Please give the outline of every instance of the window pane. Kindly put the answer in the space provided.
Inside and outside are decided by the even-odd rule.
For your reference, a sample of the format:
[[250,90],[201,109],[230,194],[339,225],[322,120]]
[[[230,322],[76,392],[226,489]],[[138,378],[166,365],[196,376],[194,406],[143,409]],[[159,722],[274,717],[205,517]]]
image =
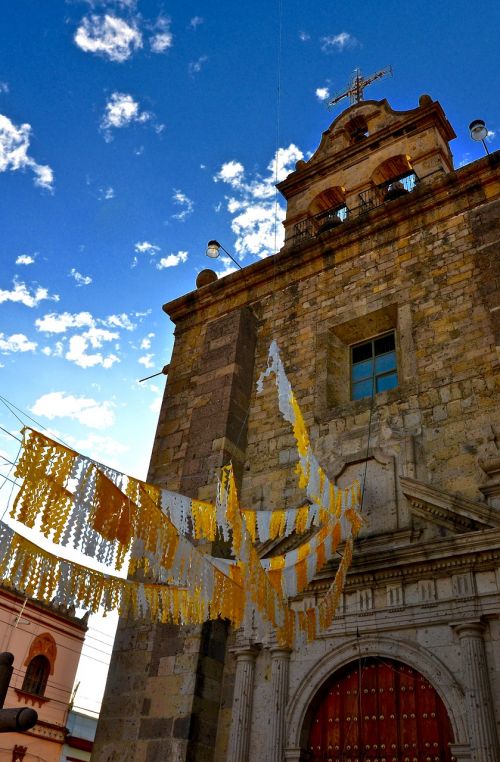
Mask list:
[[377,375],[382,373],[396,369],[396,352],[389,352],[389,353],[376,357],[375,362],[375,369]]
[[397,387],[398,383],[397,373],[396,372],[381,376],[376,378],[376,384],[377,392],[385,391]]
[[352,385],[352,397],[354,400],[372,396],[372,380],[370,377],[369,379],[361,381]]
[[357,363],[372,357],[372,342],[367,342],[367,343],[352,347],[352,362]]
[[372,360],[367,360],[367,361],[356,364],[352,366],[352,381],[359,381],[367,378],[371,378],[373,374],[373,367]]
[[391,351],[395,349],[395,342],[394,333],[391,333],[374,340],[375,354],[377,356]]

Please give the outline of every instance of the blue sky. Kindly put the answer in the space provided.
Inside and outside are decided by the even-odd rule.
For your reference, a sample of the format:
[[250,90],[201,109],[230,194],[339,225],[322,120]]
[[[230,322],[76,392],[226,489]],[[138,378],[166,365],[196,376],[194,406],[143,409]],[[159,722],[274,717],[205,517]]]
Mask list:
[[[377,82],[365,92],[365,98],[387,98],[394,109],[414,108],[424,91],[440,101],[458,137],[452,144],[456,167],[480,157],[484,148],[470,140],[467,127],[471,119],[483,118],[490,130],[490,150],[497,148],[500,119],[498,92],[499,3],[399,1],[349,3],[256,0],[246,3],[139,0],[20,0],[2,5],[0,35],[0,394],[32,417],[87,455],[144,478],[165,378],[139,384],[138,379],[161,369],[170,360],[172,327],[160,306],[193,288],[198,271],[211,264],[204,255],[207,239],[216,238],[245,265],[274,252],[274,183],[317,147],[322,133],[343,107],[329,113],[323,98],[345,87],[356,66],[366,75],[391,64],[395,75]],[[9,431],[19,430],[19,421],[2,405],[0,424]],[[0,452],[13,459],[16,443],[0,431]],[[222,275],[230,262],[216,264]],[[278,219],[278,248],[282,230]]]

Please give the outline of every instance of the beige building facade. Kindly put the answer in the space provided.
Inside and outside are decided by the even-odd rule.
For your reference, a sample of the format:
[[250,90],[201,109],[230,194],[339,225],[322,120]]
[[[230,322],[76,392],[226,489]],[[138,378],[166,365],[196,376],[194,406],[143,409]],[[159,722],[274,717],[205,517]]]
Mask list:
[[[343,112],[326,131],[315,154],[278,186],[287,201],[284,246],[278,254],[217,281],[207,276],[197,290],[163,307],[176,326],[174,347],[148,480],[196,498],[212,498],[219,467],[233,461],[243,506],[257,510],[298,506],[302,498],[295,473],[297,457],[292,431],[280,416],[272,382],[257,394],[256,380],[266,365],[270,342],[275,340],[310,433],[316,455],[331,480],[344,487],[358,477],[364,487],[362,528],[342,599],[332,627],[302,649],[285,650],[268,634],[232,633],[222,621],[190,628],[121,621],[118,632],[92,760],[103,762],[303,762],[436,762],[500,762],[500,422],[498,372],[500,356],[499,157],[498,152],[455,170],[449,144],[455,135],[439,103],[424,95],[416,108],[398,113],[385,101],[361,101]],[[335,571],[334,558],[292,604],[296,609],[321,599]],[[266,557],[278,551],[271,543],[260,549]]]

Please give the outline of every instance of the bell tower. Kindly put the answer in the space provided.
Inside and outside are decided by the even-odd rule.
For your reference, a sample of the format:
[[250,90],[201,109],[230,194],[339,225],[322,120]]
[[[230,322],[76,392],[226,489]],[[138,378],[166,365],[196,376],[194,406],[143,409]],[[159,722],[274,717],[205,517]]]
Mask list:
[[331,229],[345,222],[365,216],[368,212],[409,193],[434,180],[437,176],[453,171],[452,155],[448,143],[456,136],[439,103],[434,101],[427,95],[422,95],[417,108],[405,111],[394,111],[386,101],[358,101],[338,116],[323,134],[319,147],[309,160],[297,162],[296,170],[277,186],[288,202],[285,223],[285,246],[294,246],[306,240],[323,236]]

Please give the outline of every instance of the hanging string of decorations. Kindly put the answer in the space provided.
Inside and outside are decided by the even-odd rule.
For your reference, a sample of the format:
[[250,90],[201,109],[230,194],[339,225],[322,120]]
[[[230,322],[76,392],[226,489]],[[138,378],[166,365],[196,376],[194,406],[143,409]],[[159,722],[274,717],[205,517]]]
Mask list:
[[[330,482],[313,452],[302,414],[284,369],[276,342],[269,349],[268,366],[257,382],[259,394],[267,377],[274,374],[280,413],[292,426],[298,452],[297,473],[299,485],[308,500],[298,509],[266,511],[241,509],[231,465],[222,467],[214,503],[197,500],[147,483],[102,466],[30,428],[23,429],[23,449],[16,468],[16,477],[22,480],[10,516],[28,527],[39,529],[45,537],[61,547],[71,547],[108,568],[110,573],[103,573],[60,558],[31,543],[5,525],[0,525],[0,580],[40,600],[85,608],[93,612],[117,610],[122,616],[191,625],[222,616],[239,628],[252,611],[275,629],[279,642],[290,646],[315,637],[331,625],[352,557],[353,541],[363,523],[360,516],[361,488],[357,481],[344,490]],[[343,552],[334,580],[318,606],[296,612],[288,600],[303,591],[343,542]],[[259,558],[257,543],[289,537],[292,533],[309,535],[295,550],[266,559]],[[213,542],[220,537],[231,547],[232,560],[213,557],[201,541]],[[122,569],[128,559],[127,580],[113,574]]]

